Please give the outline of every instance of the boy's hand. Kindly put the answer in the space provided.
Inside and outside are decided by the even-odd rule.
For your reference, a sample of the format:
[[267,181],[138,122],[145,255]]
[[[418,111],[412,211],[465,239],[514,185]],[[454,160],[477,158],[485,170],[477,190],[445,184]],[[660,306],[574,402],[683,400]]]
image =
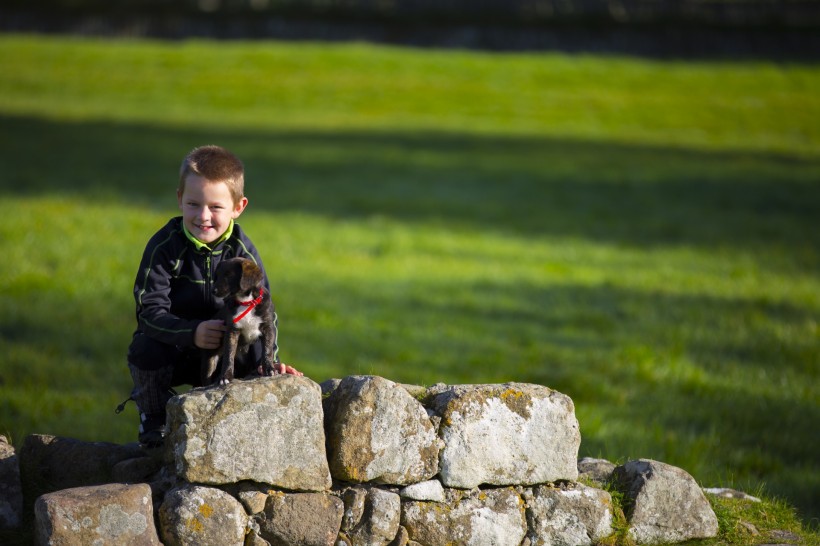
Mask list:
[[194,339],[194,343],[198,348],[205,349],[217,349],[220,345],[226,328],[223,321],[216,319],[201,322],[196,329]]
[[[281,374],[288,374],[298,376],[303,376],[304,374],[293,367],[282,363],[273,364],[274,373]],[[264,375],[263,366],[260,365],[257,371],[260,376]]]
[[274,368],[278,370],[280,374],[288,374],[298,376],[303,376],[304,374],[293,367],[280,362],[277,366],[275,363]]

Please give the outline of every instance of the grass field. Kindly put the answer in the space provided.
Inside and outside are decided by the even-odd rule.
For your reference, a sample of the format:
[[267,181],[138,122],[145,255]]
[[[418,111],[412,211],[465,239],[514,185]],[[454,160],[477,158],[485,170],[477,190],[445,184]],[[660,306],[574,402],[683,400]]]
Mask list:
[[619,461],[643,456],[682,466],[706,486],[731,486],[787,500],[811,527],[820,515],[820,123],[820,67],[811,65],[667,62],[601,56],[513,55],[319,44],[104,41],[0,35],[0,241],[0,428],[18,445],[32,432],[120,442],[135,439],[137,412],[112,413],[131,389],[124,357],[134,325],[132,285],[144,243],[175,212],[175,173],[182,156],[197,144],[220,143],[245,160],[250,206],[239,221],[252,234],[269,271],[280,315],[281,356],[316,380],[366,373],[418,384],[522,381],[548,385],[574,398],[582,434],[581,454]]

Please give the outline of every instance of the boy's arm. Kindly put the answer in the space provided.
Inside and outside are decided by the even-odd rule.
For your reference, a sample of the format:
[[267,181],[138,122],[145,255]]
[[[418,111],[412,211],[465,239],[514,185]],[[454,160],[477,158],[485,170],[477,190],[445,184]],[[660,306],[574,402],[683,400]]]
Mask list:
[[147,248],[141,262],[134,288],[138,326],[141,331],[152,338],[165,344],[183,347],[190,347],[194,345],[194,336],[196,329],[202,321],[183,319],[171,313],[170,284],[172,276],[171,270],[173,261],[164,256],[161,248],[154,248],[150,252]]

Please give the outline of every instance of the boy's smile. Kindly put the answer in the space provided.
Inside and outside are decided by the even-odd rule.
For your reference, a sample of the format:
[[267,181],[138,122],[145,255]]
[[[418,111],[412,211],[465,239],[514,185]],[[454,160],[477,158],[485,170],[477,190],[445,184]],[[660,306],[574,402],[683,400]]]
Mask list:
[[223,182],[214,182],[194,174],[190,174],[185,181],[184,191],[178,194],[179,207],[183,217],[183,222],[189,233],[202,242],[208,244],[215,242],[223,235],[228,228],[232,219],[238,218],[247,204],[247,199],[243,197],[239,203],[234,203],[228,186]]

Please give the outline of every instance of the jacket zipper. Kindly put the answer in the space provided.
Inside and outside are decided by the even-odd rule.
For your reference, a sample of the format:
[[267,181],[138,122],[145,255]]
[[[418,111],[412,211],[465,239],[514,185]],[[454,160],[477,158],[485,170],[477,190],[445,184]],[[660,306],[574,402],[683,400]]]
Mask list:
[[215,303],[213,293],[212,286],[212,282],[211,259],[212,253],[208,252],[206,255],[206,298],[212,306]]

